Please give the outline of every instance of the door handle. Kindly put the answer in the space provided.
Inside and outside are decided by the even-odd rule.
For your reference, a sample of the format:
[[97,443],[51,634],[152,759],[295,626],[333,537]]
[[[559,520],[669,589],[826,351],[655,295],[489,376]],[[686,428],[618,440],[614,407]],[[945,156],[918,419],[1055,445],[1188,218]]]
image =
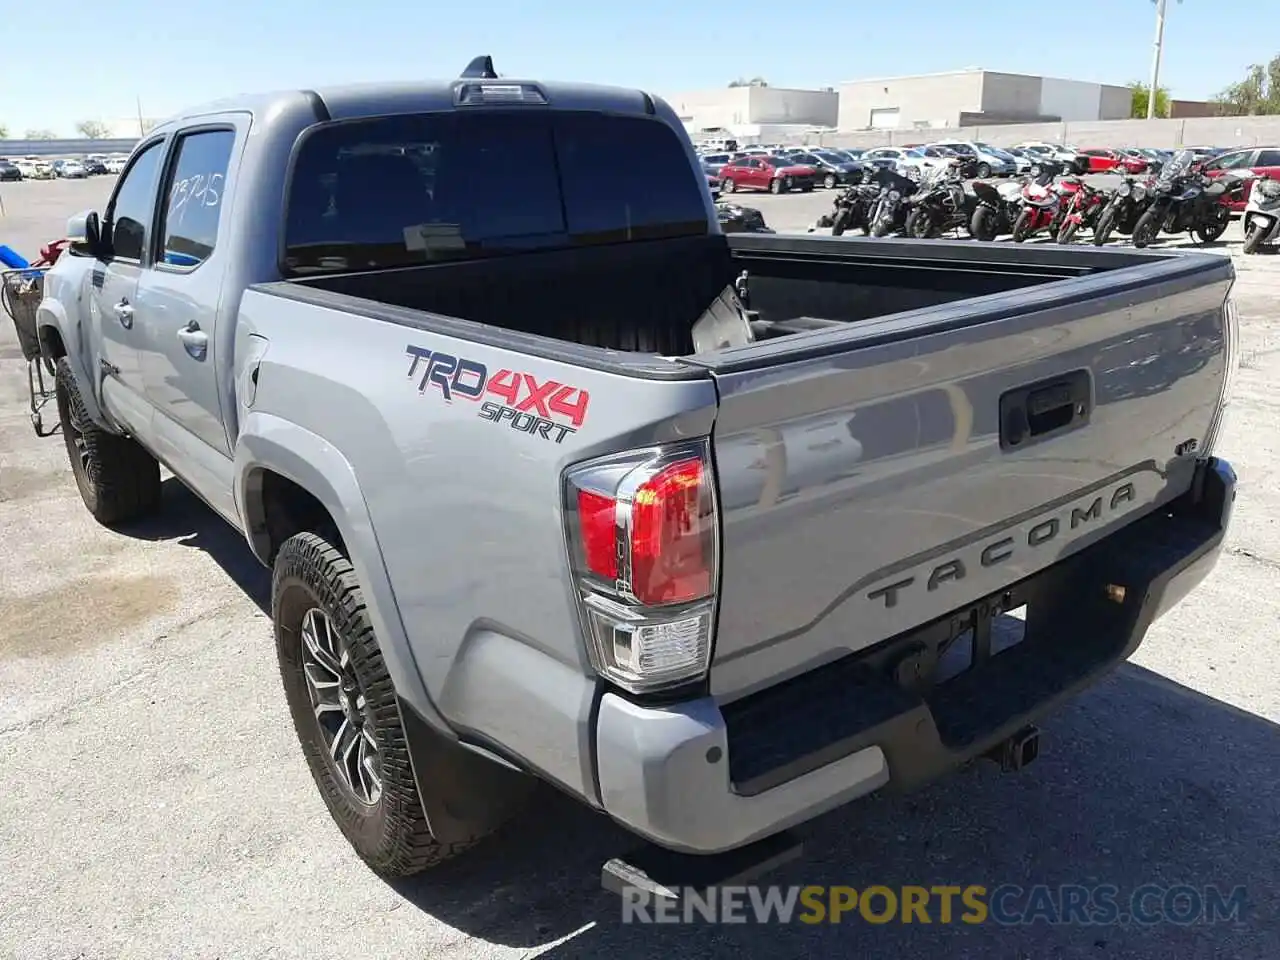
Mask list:
[[122,298],[120,302],[114,305],[113,310],[117,319],[125,329],[132,329],[134,320],[134,307],[128,303],[127,299]]
[[201,330],[198,323],[192,320],[178,331],[177,335],[188,355],[197,360],[204,360],[207,354],[208,338],[207,334]]

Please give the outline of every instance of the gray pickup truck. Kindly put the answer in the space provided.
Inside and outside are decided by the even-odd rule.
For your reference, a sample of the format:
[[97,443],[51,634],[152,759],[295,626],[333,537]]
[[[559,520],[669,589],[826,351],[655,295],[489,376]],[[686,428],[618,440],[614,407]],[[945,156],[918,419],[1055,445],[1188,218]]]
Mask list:
[[1214,455],[1239,341],[1228,258],[1068,247],[723,234],[695,152],[672,108],[643,91],[500,79],[483,57],[453,81],[308,90],[215,103],[159,125],[136,146],[104,210],[71,219],[72,246],[49,273],[38,321],[74,475],[88,510],[112,527],[159,508],[162,464],[245,536],[254,555],[273,570],[272,617],[285,693],[309,768],[336,823],[369,866],[387,875],[414,873],[466,848],[513,816],[532,783],[549,782],[645,838],[638,848],[699,865],[764,844],[816,815],[883,787],[910,788],[982,755],[1016,767],[1035,756],[1035,720],[1133,653],[1151,623],[1209,573],[1221,548],[1236,488],[1232,468]]

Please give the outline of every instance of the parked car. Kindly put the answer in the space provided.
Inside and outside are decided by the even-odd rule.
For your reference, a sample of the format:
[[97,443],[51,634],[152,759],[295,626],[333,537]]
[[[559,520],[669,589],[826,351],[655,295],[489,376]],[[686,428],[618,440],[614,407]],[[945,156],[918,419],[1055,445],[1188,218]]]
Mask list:
[[21,169],[11,161],[5,160],[0,160],[0,182],[7,181],[20,181],[24,178]]
[[974,175],[979,179],[986,179],[993,176],[1006,176],[1014,174],[1016,170],[1016,163],[1013,156],[1000,149],[979,141],[943,140],[934,142],[931,146],[938,146],[947,148],[960,156],[972,161],[974,165]]
[[60,178],[75,179],[82,179],[88,176],[86,168],[79,160],[71,159],[57,159],[52,164],[55,175]]
[[823,150],[789,153],[788,158],[794,163],[813,167],[817,172],[819,182],[829,189],[861,179],[862,164],[855,161],[847,160],[836,154]]
[[108,174],[117,174],[121,173],[127,161],[127,157],[120,155],[112,155],[105,159],[104,164]]
[[787,158],[775,155],[743,156],[722,167],[719,172],[722,192],[729,195],[740,189],[766,190],[776,194],[789,192],[794,189],[809,192],[813,190],[819,174],[814,167],[795,163]]
[[1233,214],[1242,214],[1246,207],[1257,177],[1264,176],[1280,180],[1280,146],[1243,148],[1225,152],[1202,161],[1200,169],[1207,176],[1216,178],[1228,173],[1242,176],[1252,173],[1255,177],[1246,179],[1244,186],[1244,195],[1241,199],[1233,196],[1227,201]]
[[[501,78],[483,57],[455,80],[313,89],[233,100],[179,114],[143,136],[104,208],[67,222],[76,247],[46,273],[38,336],[55,374],[63,443],[85,509],[111,527],[163,510],[160,462],[232,526],[271,573],[269,615],[285,703],[305,761],[334,823],[369,868],[388,877],[421,872],[462,854],[510,819],[542,780],[644,838],[641,863],[612,858],[603,870],[611,888],[653,877],[680,889],[695,879],[670,873],[697,860],[699,890],[779,854],[749,845],[875,791],[912,788],[986,755],[1015,770],[1036,759],[1040,718],[1126,662],[1154,622],[1210,573],[1224,545],[1237,486],[1217,442],[1240,348],[1229,258],[1197,253],[1101,256],[1075,247],[948,246],[937,242],[722,233],[678,115],[665,101],[636,91]],[[1071,729],[1073,758],[1115,749],[1110,730]],[[262,729],[261,690],[244,690],[247,729]],[[1204,360],[1192,370],[1169,346],[1191,342]],[[218,177],[217,199],[176,185]],[[1147,813],[1149,797],[1130,796],[1134,817]],[[175,682],[167,697],[206,693]]]
[[51,180],[55,178],[55,173],[52,165],[45,160],[27,157],[13,161],[22,173],[24,179],[33,180]]
[[704,169],[709,173],[718,176],[721,169],[732,160],[735,154],[724,152],[718,153],[709,153],[700,155],[700,160]]
[[1016,175],[1029,175],[1034,164],[1034,155],[1024,150],[1017,148],[1006,148],[1006,152],[1010,154],[1014,160]]
[[1081,174],[1087,173],[1089,169],[1089,160],[1078,149],[1071,145],[1050,143],[1042,141],[1029,141],[1016,145],[1019,149],[1066,165],[1068,171],[1072,173]]
[[929,157],[920,150],[911,148],[883,147],[865,151],[860,159],[865,163],[870,163],[878,167],[885,167],[902,173],[915,179],[920,179],[931,173],[944,167],[950,162],[947,158]]
[[98,156],[87,156],[82,162],[87,174],[91,176],[102,175],[106,174],[107,170],[104,157]]
[[1130,155],[1118,150],[1107,148],[1084,148],[1081,152],[1087,159],[1089,166],[1089,171],[1094,173],[1115,171],[1131,174],[1139,174],[1145,172],[1150,164],[1144,157]]
[[828,147],[824,149],[845,159],[851,161],[860,161],[865,151],[853,148],[834,148]]

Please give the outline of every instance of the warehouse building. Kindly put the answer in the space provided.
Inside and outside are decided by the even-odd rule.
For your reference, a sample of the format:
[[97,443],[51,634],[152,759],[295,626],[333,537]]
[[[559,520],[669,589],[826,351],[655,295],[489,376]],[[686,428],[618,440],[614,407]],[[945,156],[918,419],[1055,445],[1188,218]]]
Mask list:
[[839,94],[833,89],[819,90],[781,88],[758,84],[672,94],[664,97],[681,119],[695,141],[705,134],[731,135],[745,142],[780,139],[792,134],[817,129],[834,129],[837,123]]
[[978,68],[944,73],[843,82],[839,88],[838,128],[845,131],[872,129],[895,130],[951,128],[989,124],[1066,121],[1091,121],[1125,119],[1130,117],[1132,94],[1127,87],[1026,75],[993,72]]

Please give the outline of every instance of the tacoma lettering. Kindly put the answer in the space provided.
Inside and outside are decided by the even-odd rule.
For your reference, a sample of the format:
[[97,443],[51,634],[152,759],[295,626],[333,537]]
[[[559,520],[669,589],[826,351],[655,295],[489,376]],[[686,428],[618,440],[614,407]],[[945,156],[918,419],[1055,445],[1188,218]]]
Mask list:
[[[1021,550],[1036,550],[1059,539],[1064,530],[1076,531],[1088,524],[1137,501],[1137,492],[1132,482],[1125,482],[1106,494],[1097,495],[1086,507],[1073,506],[1061,514],[1038,521],[1022,534],[1006,536],[983,545],[976,558],[976,565],[985,568],[995,567],[1016,557]],[[932,592],[948,584],[963,581],[967,575],[966,555],[973,564],[972,553],[949,558],[931,567],[927,574],[911,575],[877,587],[866,594],[868,601],[882,601],[885,608],[890,609],[898,605],[901,594],[921,580],[926,590]]]

